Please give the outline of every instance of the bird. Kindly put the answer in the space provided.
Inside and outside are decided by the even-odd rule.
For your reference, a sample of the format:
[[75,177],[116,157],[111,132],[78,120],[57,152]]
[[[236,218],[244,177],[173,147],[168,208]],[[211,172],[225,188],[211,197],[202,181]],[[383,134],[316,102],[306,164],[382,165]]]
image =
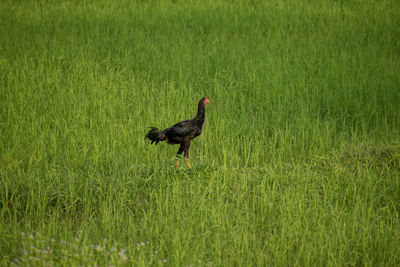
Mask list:
[[157,145],[161,141],[165,141],[169,144],[179,144],[180,146],[176,154],[177,161],[176,162],[176,169],[180,168],[179,167],[179,160],[183,152],[184,154],[185,162],[188,168],[192,168],[189,161],[189,150],[192,140],[198,136],[202,133],[202,127],[204,123],[205,119],[205,107],[210,101],[208,98],[204,97],[198,102],[198,110],[197,114],[194,118],[190,120],[186,120],[179,122],[168,128],[164,130],[154,127],[150,127],[150,131],[145,135],[145,139],[149,139],[151,143]]

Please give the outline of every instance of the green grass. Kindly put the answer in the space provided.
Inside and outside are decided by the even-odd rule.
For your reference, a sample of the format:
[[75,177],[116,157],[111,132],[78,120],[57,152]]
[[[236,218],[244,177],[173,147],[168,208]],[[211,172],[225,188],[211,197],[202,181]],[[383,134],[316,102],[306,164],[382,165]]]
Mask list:
[[[287,266],[400,265],[400,11],[400,5],[397,0],[369,1],[255,1],[93,1],[0,1],[0,265],[45,266],[97,265],[172,266]],[[144,139],[147,126],[166,127],[195,115],[198,101],[203,96],[210,98],[203,134],[191,145],[191,169],[174,170],[174,158],[178,147],[162,144],[151,146]]]

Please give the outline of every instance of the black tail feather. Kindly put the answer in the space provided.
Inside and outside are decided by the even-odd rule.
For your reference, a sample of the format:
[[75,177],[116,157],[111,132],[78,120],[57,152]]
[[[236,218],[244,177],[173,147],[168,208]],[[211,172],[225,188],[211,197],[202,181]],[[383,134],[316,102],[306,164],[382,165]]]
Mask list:
[[149,127],[152,129],[146,134],[145,138],[146,138],[150,140],[152,145],[155,141],[157,145],[159,143],[157,142],[164,141],[164,134],[163,130],[159,129],[155,127]]

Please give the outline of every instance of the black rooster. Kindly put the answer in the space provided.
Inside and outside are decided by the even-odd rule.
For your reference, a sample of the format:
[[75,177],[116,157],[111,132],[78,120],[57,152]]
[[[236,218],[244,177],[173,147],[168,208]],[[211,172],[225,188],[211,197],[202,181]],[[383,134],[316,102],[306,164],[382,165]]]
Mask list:
[[181,144],[177,153],[177,157],[176,168],[179,169],[179,156],[184,152],[185,161],[187,166],[191,168],[189,160],[189,151],[190,145],[193,139],[201,134],[203,124],[205,120],[205,106],[210,100],[206,98],[202,98],[198,105],[198,112],[196,116],[191,120],[186,120],[178,123],[169,128],[162,130],[155,127],[151,127],[151,129],[144,138],[151,140],[151,144],[155,143],[156,144],[161,141],[166,141],[170,144]]

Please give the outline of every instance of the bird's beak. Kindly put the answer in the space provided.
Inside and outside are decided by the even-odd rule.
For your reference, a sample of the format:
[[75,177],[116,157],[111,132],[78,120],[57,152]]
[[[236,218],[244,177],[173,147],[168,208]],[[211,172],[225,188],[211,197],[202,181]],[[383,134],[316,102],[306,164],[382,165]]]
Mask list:
[[208,104],[210,101],[207,97],[205,100],[205,104]]

